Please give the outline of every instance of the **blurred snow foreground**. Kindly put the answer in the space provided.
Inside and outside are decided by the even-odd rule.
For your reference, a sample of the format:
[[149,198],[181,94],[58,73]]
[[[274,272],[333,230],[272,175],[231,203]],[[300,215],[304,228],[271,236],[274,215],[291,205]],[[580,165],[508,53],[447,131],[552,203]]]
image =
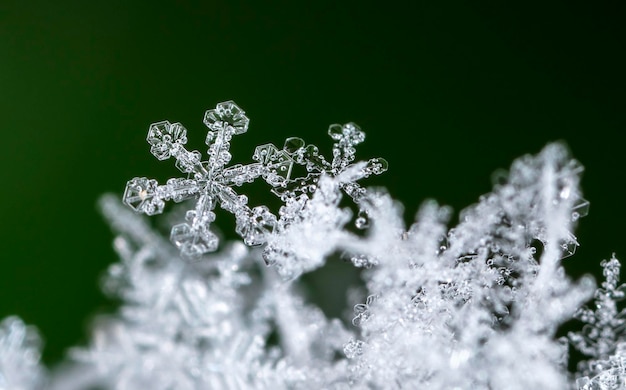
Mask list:
[[[188,176],[161,184],[141,176],[128,182],[122,202],[110,194],[100,199],[100,209],[117,235],[113,244],[121,260],[110,267],[104,284],[106,292],[124,301],[118,313],[95,320],[90,344],[71,349],[67,363],[50,370],[39,364],[40,342],[37,332],[13,316],[0,322],[0,389],[510,389],[626,389],[626,345],[624,312],[616,305],[624,296],[626,287],[619,284],[620,263],[614,257],[602,263],[606,279],[598,289],[590,276],[574,282],[566,276],[560,260],[572,254],[578,244],[572,231],[579,218],[585,215],[589,204],[581,197],[578,185],[582,168],[559,143],[546,146],[537,156],[525,156],[515,161],[490,192],[461,212],[458,226],[448,228],[451,211],[431,201],[423,204],[412,225],[405,228],[400,207],[383,189],[365,189],[356,181],[388,169],[382,157],[355,163],[355,146],[364,140],[364,133],[354,124],[330,126],[329,134],[334,141],[332,159],[326,160],[316,147],[290,137],[281,150],[270,143],[255,148],[252,164],[228,166],[230,139],[247,131],[249,119],[233,102],[223,102],[207,112],[209,159],[202,162],[200,153],[185,150],[186,129],[177,123],[161,122],[151,125],[148,136],[152,153],[160,160],[175,158],[177,167]],[[330,317],[299,294],[300,276],[339,258],[362,269],[364,289],[349,321]],[[176,221],[168,241],[141,213],[151,215],[163,212],[166,201],[178,202],[195,200],[183,221]],[[233,189],[258,178],[283,202],[276,214],[265,206],[249,207],[248,198]],[[240,240],[221,243],[210,229],[216,204],[234,216]],[[582,330],[557,338],[559,325],[576,318]],[[573,374],[567,368],[570,347],[586,356]],[[354,206],[344,205],[342,198],[352,199]]]

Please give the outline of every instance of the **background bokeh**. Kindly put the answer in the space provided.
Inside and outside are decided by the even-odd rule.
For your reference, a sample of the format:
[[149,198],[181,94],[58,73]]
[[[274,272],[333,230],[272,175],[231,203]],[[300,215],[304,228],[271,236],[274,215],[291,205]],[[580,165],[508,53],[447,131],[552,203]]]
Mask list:
[[[280,145],[287,136],[299,136],[330,154],[331,140],[325,135],[328,124],[354,121],[367,132],[366,142],[358,147],[358,158],[384,156],[391,165],[387,174],[367,181],[369,185],[384,186],[405,205],[405,219],[411,221],[420,203],[430,197],[459,211],[490,189],[490,174],[524,153],[537,153],[548,141],[563,140],[586,168],[582,182],[585,197],[591,201],[590,215],[582,220],[577,235],[582,247],[564,264],[573,277],[586,272],[599,273],[599,262],[613,253],[626,260],[624,188],[626,161],[621,133],[626,130],[626,47],[623,6],[607,1],[592,2],[556,0],[537,5],[490,1],[340,2],[283,2],[193,1],[149,2],[21,1],[1,0],[0,9],[0,318],[15,313],[41,330],[46,341],[45,362],[58,362],[67,347],[86,341],[89,320],[96,312],[110,310],[112,304],[100,293],[98,281],[106,266],[116,260],[110,244],[112,235],[94,206],[99,195],[106,192],[121,194],[128,178],[146,176],[162,180],[178,174],[171,161],[159,162],[149,152],[145,137],[149,123],[166,119],[186,125],[192,147],[202,150],[206,130],[201,121],[205,110],[224,100],[234,99],[252,119],[248,133],[233,139],[233,162],[249,162],[254,145],[270,142]],[[309,280],[324,300],[344,300],[333,295],[340,277]]]

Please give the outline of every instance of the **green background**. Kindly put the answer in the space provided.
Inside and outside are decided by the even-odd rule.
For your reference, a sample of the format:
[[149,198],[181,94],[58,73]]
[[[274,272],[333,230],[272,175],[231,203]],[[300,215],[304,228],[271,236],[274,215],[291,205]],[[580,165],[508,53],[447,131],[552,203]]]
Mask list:
[[[405,217],[411,221],[421,201],[431,197],[460,211],[490,189],[490,174],[524,153],[537,153],[548,141],[563,140],[586,169],[582,182],[585,197],[591,201],[591,214],[582,220],[577,235],[582,247],[564,264],[572,275],[599,271],[599,261],[615,252],[626,260],[624,191],[625,144],[618,135],[626,130],[626,51],[624,7],[601,1],[548,1],[536,5],[494,1],[366,2],[253,2],[175,1],[157,6],[149,2],[61,2],[1,0],[0,5],[0,295],[0,318],[13,313],[38,326],[46,339],[45,362],[57,362],[67,347],[84,342],[89,319],[97,312],[110,309],[111,303],[100,293],[98,281],[106,266],[117,259],[111,248],[112,234],[95,209],[96,198],[105,191],[121,194],[128,178],[146,176],[161,180],[178,175],[172,161],[157,162],[144,139],[150,123],[166,119],[186,125],[191,146],[204,151],[203,112],[223,100],[234,99],[251,117],[249,132],[232,140],[233,162],[249,162],[254,145],[270,142],[280,145],[287,136],[300,136],[329,156],[331,143],[325,132],[329,124],[355,121],[368,135],[356,154],[363,159],[383,155],[390,163],[389,172],[366,183],[383,186],[405,205]],[[343,299],[334,295],[338,278],[314,281],[322,300]]]

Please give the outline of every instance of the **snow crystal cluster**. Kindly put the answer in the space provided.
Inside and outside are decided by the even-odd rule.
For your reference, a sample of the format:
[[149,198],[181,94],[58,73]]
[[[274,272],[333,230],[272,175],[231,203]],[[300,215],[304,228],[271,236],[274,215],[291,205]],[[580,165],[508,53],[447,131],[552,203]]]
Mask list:
[[[461,211],[458,224],[450,229],[451,210],[432,201],[423,203],[412,225],[405,227],[401,206],[382,189],[367,189],[359,182],[388,168],[382,157],[356,163],[356,147],[366,136],[356,124],[331,125],[328,132],[334,142],[330,159],[300,138],[288,138],[281,149],[272,144],[259,145],[251,154],[252,163],[230,165],[230,140],[248,130],[249,120],[235,102],[227,101],[206,112],[208,159],[202,160],[201,152],[185,150],[187,131],[180,123],[159,122],[151,125],[147,137],[151,153],[160,160],[173,158],[185,177],[170,179],[164,185],[143,176],[129,180],[121,202],[115,194],[101,197],[100,208],[117,236],[113,243],[120,260],[109,267],[103,286],[107,293],[123,302],[117,314],[97,317],[89,344],[70,349],[66,363],[48,370],[39,363],[40,340],[36,332],[13,316],[0,322],[0,389],[404,389],[626,389],[626,312],[618,306],[626,293],[626,285],[619,283],[620,262],[614,257],[602,263],[605,279],[598,288],[592,277],[570,280],[560,262],[574,253],[578,243],[572,230],[589,209],[578,188],[582,168],[560,144],[549,144],[536,156],[524,156],[513,163],[507,175],[476,203]],[[345,261],[360,269],[363,283],[350,318],[330,318],[301,293],[301,276],[324,265],[329,261]],[[280,198],[281,207],[274,211],[235,190],[255,180],[264,180],[268,191]],[[190,209],[172,225],[168,241],[146,216],[164,213],[168,200]],[[221,242],[211,227],[217,205],[233,215],[240,240]],[[574,348],[585,357],[573,373],[568,369],[569,355]],[[581,330],[560,335],[561,324],[574,320]],[[181,214],[171,210],[171,220]]]

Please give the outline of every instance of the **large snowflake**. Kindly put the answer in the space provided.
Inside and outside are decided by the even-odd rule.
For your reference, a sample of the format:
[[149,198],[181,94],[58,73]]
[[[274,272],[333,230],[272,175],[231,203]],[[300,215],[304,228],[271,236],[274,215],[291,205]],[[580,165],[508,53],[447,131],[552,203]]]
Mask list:
[[178,202],[191,198],[197,198],[196,208],[186,213],[186,222],[172,226],[171,239],[184,256],[191,257],[216,250],[218,245],[218,238],[209,228],[215,217],[213,210],[216,204],[235,215],[237,231],[249,245],[259,244],[263,242],[263,237],[275,223],[275,218],[265,206],[250,208],[247,204],[247,197],[236,193],[232,187],[252,181],[269,169],[267,165],[259,163],[226,167],[232,157],[229,152],[231,136],[247,132],[249,120],[244,113],[232,100],[218,104],[215,109],[206,111],[204,122],[209,129],[206,139],[209,157],[208,161],[201,161],[201,154],[197,151],[187,151],[184,146],[187,141],[185,128],[179,123],[164,121],[152,124],[149,129],[147,140],[151,147],[151,153],[161,161],[172,157],[176,159],[176,167],[184,173],[189,174],[187,178],[170,178],[165,185],[158,185],[157,181],[143,177],[135,178],[128,182],[123,198],[125,203],[137,211],[152,215],[161,213],[167,200]]

